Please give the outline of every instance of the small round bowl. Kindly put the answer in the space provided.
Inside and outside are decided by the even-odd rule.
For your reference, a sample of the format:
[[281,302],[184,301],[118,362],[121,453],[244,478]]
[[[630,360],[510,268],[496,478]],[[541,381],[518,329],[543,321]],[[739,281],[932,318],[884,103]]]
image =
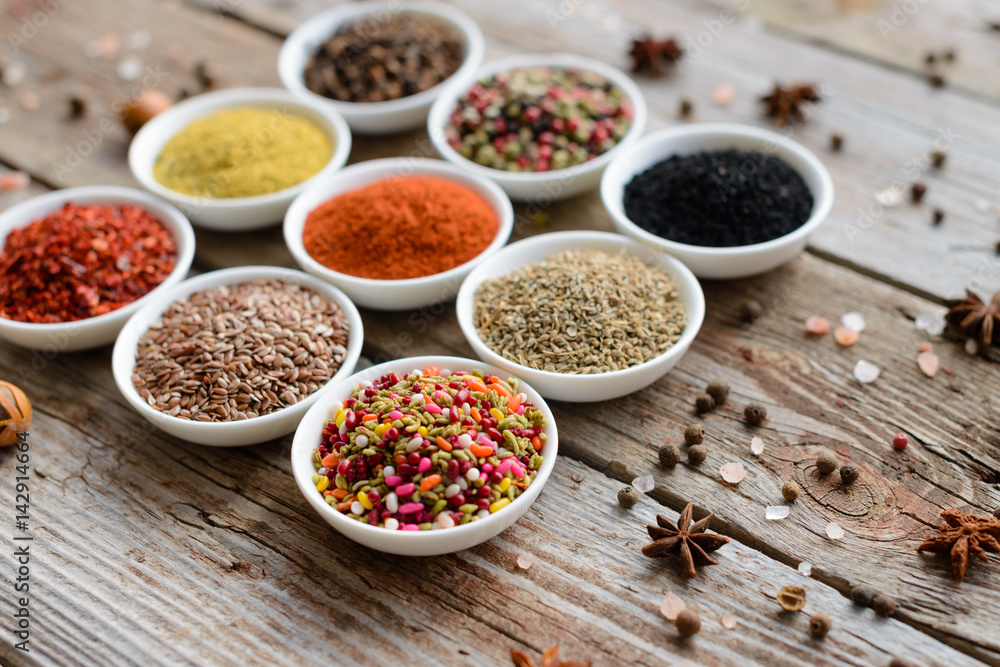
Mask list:
[[[115,382],[127,402],[144,418],[168,434],[193,443],[221,447],[251,445],[275,439],[292,432],[310,407],[353,372],[359,358],[363,341],[363,324],[357,309],[344,294],[331,285],[295,270],[268,266],[251,266],[212,271],[184,281],[150,301],[130,319],[122,330],[113,350],[112,367]],[[139,339],[173,302],[202,290],[262,279],[273,279],[309,288],[337,303],[342,309],[350,327],[348,342],[342,365],[335,375],[315,392],[298,403],[275,412],[247,420],[223,422],[200,422],[171,416],[150,407],[133,386],[132,377]]]
[[[442,157],[469,172],[493,180],[514,200],[533,202],[542,208],[555,201],[578,195],[597,186],[604,170],[614,158],[641,136],[646,124],[648,113],[645,100],[637,85],[624,73],[599,61],[572,54],[539,53],[514,55],[483,65],[475,79],[454,82],[441,94],[432,107],[428,119],[428,133],[435,147]],[[607,153],[585,163],[566,168],[544,172],[509,172],[484,166],[467,159],[454,150],[445,138],[445,130],[450,116],[460,98],[467,93],[475,80],[514,69],[542,66],[585,70],[599,74],[623,90],[634,110],[632,126],[619,143]]]
[[175,267],[162,283],[141,298],[114,311],[82,320],[60,323],[28,323],[0,318],[0,337],[23,347],[43,350],[46,357],[51,358],[57,353],[77,351],[99,347],[113,342],[130,316],[184,279],[190,269],[195,249],[194,233],[186,217],[176,208],[144,192],[135,189],[112,186],[86,186],[58,190],[35,197],[10,208],[0,214],[0,249],[4,244],[7,236],[14,228],[19,228],[62,208],[68,202],[92,204],[112,204],[127,203],[140,205],[161,222],[173,235],[177,250]]
[[[216,91],[192,97],[159,114],[143,126],[133,139],[129,149],[128,160],[133,175],[145,189],[172,203],[185,212],[197,226],[220,231],[244,231],[262,228],[278,223],[294,198],[314,183],[330,175],[346,163],[351,147],[351,135],[348,125],[335,109],[313,101],[298,99],[286,90],[272,88],[241,88]],[[333,154],[325,167],[308,179],[283,190],[256,196],[231,198],[214,198],[189,195],[171,189],[159,183],[152,174],[155,161],[167,142],[196,120],[223,110],[247,107],[269,109],[300,116],[314,123],[329,136],[334,144]]]
[[[479,27],[469,16],[452,5],[431,0],[421,0],[407,3],[373,1],[344,3],[323,12],[307,20],[287,37],[280,51],[278,62],[278,73],[283,85],[296,96],[313,101],[320,101],[341,113],[354,132],[369,135],[381,135],[415,129],[423,125],[432,103],[448,83],[454,80],[471,78],[482,62],[485,45],[483,35]],[[401,11],[409,13],[422,14],[449,25],[459,37],[464,46],[464,59],[458,70],[449,78],[435,86],[419,93],[398,99],[381,102],[361,103],[337,101],[312,92],[305,85],[304,74],[307,64],[322,44],[331,37],[343,23],[371,15],[389,17]]]
[[[286,214],[283,231],[286,244],[299,265],[306,271],[339,287],[358,305],[379,310],[400,310],[417,308],[453,298],[467,274],[506,244],[513,228],[513,210],[510,200],[496,184],[441,160],[420,158],[386,158],[362,162],[348,167],[318,183],[296,199]],[[498,217],[498,230],[492,242],[477,256],[465,263],[443,272],[422,277],[397,280],[382,280],[357,277],[329,269],[310,256],[303,243],[303,230],[309,213],[331,198],[388,178],[426,176],[448,180],[468,187],[486,200]]]
[[[771,131],[738,124],[715,123],[678,126],[655,132],[616,156],[605,172],[600,186],[603,203],[613,219],[616,230],[679,258],[701,279],[731,279],[747,277],[768,271],[790,260],[805,248],[810,236],[824,222],[833,204],[834,188],[829,172],[817,156],[799,143]],[[800,174],[813,195],[814,203],[810,218],[799,228],[783,236],[763,243],[732,247],[704,247],[675,242],[651,233],[639,227],[626,216],[624,208],[624,190],[633,177],[671,156],[731,148],[758,151],[781,158]]]
[[319,444],[323,427],[329,421],[331,405],[348,397],[360,381],[372,381],[393,370],[404,372],[433,365],[443,369],[471,371],[477,369],[506,378],[512,375],[500,368],[469,359],[446,356],[422,356],[391,361],[365,369],[338,384],[307,412],[294,436],[291,454],[292,470],[299,488],[311,506],[335,529],[347,538],[378,551],[407,556],[432,556],[461,551],[491,539],[516,522],[537,498],[555,466],[558,449],[558,435],[554,418],[550,409],[537,391],[523,382],[519,382],[519,389],[544,415],[547,423],[544,428],[547,439],[542,453],[544,460],[533,483],[508,506],[485,518],[447,529],[413,532],[387,530],[350,519],[327,504],[312,482],[314,470],[311,457],[313,449]]
[[[473,271],[463,283],[456,302],[456,313],[461,330],[478,357],[530,383],[545,398],[573,402],[589,402],[607,400],[630,394],[653,383],[674,367],[693,342],[704,320],[705,298],[698,281],[688,268],[678,260],[622,235],[595,231],[570,231],[543,234],[513,243]],[[477,332],[474,315],[475,293],[482,282],[509,274],[522,267],[535,264],[565,250],[591,250],[611,253],[626,252],[642,259],[653,266],[662,266],[673,279],[686,312],[687,323],[680,339],[673,347],[653,359],[631,368],[599,374],[575,375],[533,369],[500,356],[485,344]]]

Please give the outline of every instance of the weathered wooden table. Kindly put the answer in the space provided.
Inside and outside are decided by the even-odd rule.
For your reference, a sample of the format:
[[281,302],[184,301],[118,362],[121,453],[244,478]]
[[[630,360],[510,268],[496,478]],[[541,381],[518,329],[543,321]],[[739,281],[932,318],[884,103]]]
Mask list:
[[[557,642],[565,658],[593,659],[594,664],[888,664],[893,656],[936,665],[1000,664],[1000,561],[973,564],[963,585],[953,582],[947,560],[914,551],[948,507],[989,515],[1000,503],[1000,383],[996,360],[970,357],[955,340],[932,338],[914,328],[914,313],[942,314],[942,301],[970,285],[987,294],[1000,287],[997,181],[1000,177],[1000,37],[1000,7],[971,0],[939,2],[744,0],[565,0],[459,1],[487,34],[487,60],[520,51],[559,50],[586,53],[626,69],[628,40],[645,32],[682,38],[689,55],[680,71],[660,80],[638,79],[651,107],[650,131],[682,122],[675,113],[682,97],[694,102],[693,121],[735,121],[764,126],[757,98],[775,82],[819,82],[824,97],[808,123],[787,132],[825,158],[837,186],[837,204],[809,251],[782,269],[750,280],[705,284],[709,313],[700,337],[678,367],[654,386],[624,399],[595,405],[554,404],[562,439],[557,469],[539,500],[517,525],[481,547],[437,559],[410,559],[372,552],[340,537],[310,510],[297,491],[288,462],[290,439],[225,451],[183,443],[150,429],[128,408],[111,380],[109,348],[87,353],[44,355],[4,346],[0,353],[0,376],[21,385],[34,400],[36,421],[31,431],[30,530],[14,530],[14,450],[2,450],[3,622],[0,661],[6,665],[509,664],[510,647],[534,654]],[[320,0],[6,0],[1,20],[5,62],[27,65],[26,82],[1,89],[0,162],[35,177],[29,191],[2,194],[2,207],[54,187],[102,183],[135,185],[124,162],[129,139],[114,119],[113,106],[146,84],[174,94],[199,91],[193,64],[202,60],[217,86],[278,85],[275,62],[282,35],[329,3]],[[409,314],[364,313],[367,361],[424,353],[470,354],[450,305]],[[679,579],[670,563],[643,558],[644,527],[658,512],[673,517],[689,501],[732,541],[694,581]],[[717,374],[730,378],[734,391],[728,406],[706,417],[710,456],[701,467],[658,468],[655,449],[693,420],[693,394]],[[278,229],[248,235],[198,234],[197,271],[251,263],[291,264]],[[30,654],[15,650],[13,536],[30,534]],[[869,326],[850,349],[804,335],[803,320],[814,313],[831,319],[856,309]],[[611,228],[595,193],[550,207],[551,229]],[[351,160],[429,153],[423,131],[387,139],[356,138]],[[702,633],[684,642],[657,610],[666,592],[678,594],[703,617]],[[815,474],[814,456],[825,445],[860,467],[862,479],[849,490]],[[890,620],[853,606],[845,594],[860,581],[896,596],[900,610]],[[752,457],[740,408],[752,399],[768,406],[764,455]],[[764,520],[785,479],[797,480],[804,492],[784,521]],[[629,511],[614,500],[622,485],[651,473],[657,486]],[[789,582],[808,590],[806,611],[782,615],[773,598]],[[917,370],[917,344],[931,339],[946,371],[930,379]],[[824,641],[809,639],[805,619],[818,610],[833,616],[834,629]],[[928,86],[925,53],[950,49],[957,59],[934,65],[948,85]],[[884,370],[876,383],[862,386],[851,377],[856,360],[869,359]],[[749,475],[737,488],[720,481],[719,466],[741,460]],[[738,308],[749,297],[764,303],[766,315],[752,325],[741,324]],[[123,82],[115,70],[126,57],[138,57],[145,69],[139,81]],[[726,82],[736,87],[730,107],[713,105],[712,92]],[[907,189],[917,179],[929,186],[925,204],[909,205]],[[94,39],[105,43],[148,47],[97,57]],[[935,141],[949,152],[943,170],[927,166]],[[83,118],[67,119],[72,95],[87,100]],[[909,433],[911,446],[898,453],[889,444],[897,431]],[[904,202],[884,208],[878,202],[895,184]],[[520,207],[517,236],[538,233]],[[824,533],[831,520],[847,532],[836,542]],[[832,133],[844,135],[844,151],[827,150]],[[537,557],[526,572],[515,564],[524,551]],[[947,213],[943,225],[930,226],[933,207]],[[813,564],[809,579],[795,569],[803,561]],[[738,620],[734,630],[721,626],[723,615]]]

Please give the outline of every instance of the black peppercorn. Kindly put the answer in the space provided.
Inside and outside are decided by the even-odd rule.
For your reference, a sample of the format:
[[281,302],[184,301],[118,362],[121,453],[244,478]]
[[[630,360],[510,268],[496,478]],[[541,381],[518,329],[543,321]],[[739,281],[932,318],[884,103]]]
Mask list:
[[866,584],[858,584],[851,589],[850,596],[854,604],[863,607],[870,607],[878,592],[872,587]]
[[688,608],[684,608],[678,615],[675,622],[679,634],[685,637],[689,637],[699,632],[701,625],[699,614],[695,610]]
[[827,635],[831,628],[832,624],[832,620],[828,614],[820,612],[813,615],[809,621],[809,627],[811,635],[816,638],[821,638]]
[[759,425],[766,419],[767,415],[766,409],[763,405],[756,403],[750,403],[745,407],[744,414],[747,423],[754,425]]
[[706,393],[712,397],[717,405],[723,405],[728,397],[731,387],[729,381],[724,378],[715,378],[706,386]]
[[896,607],[895,599],[885,594],[880,594],[872,601],[872,607],[877,614],[884,617],[888,617],[894,614]]
[[922,183],[917,182],[913,184],[911,188],[911,200],[913,204],[919,204],[922,200],[926,192],[926,186]]
[[946,62],[951,63],[956,60],[956,53],[953,49],[949,49],[942,53],[942,57]]
[[741,318],[744,322],[751,323],[760,317],[763,313],[763,307],[758,301],[752,300],[748,300],[742,304],[740,314]]
[[913,663],[907,660],[900,658],[896,657],[891,660],[888,667],[916,667]]
[[932,52],[928,52],[925,56],[924,60],[925,64],[929,65],[933,65],[936,61],[936,54]]
[[851,485],[859,479],[860,472],[857,466],[852,463],[846,463],[840,468],[841,482],[846,485]]
[[706,413],[712,411],[716,406],[715,400],[709,394],[699,394],[695,400],[695,404],[696,412],[700,414]]
[[707,448],[703,445],[693,445],[688,450],[689,463],[692,465],[699,465],[705,461],[707,457]]
[[942,168],[946,160],[947,155],[944,151],[936,150],[931,153],[931,163],[934,168],[938,169]]
[[83,117],[86,113],[86,109],[87,109],[85,100],[80,95],[73,95],[69,101],[69,116],[72,121]]
[[828,450],[822,450],[816,459],[816,469],[823,475],[827,475],[835,471],[838,466],[837,460],[833,453]]
[[665,467],[672,468],[678,464],[680,460],[680,452],[676,446],[669,444],[659,447],[658,455],[660,464]]
[[693,106],[689,99],[682,99],[679,108],[679,116],[682,118],[689,118],[693,110]]
[[686,444],[690,446],[691,445],[701,444],[704,440],[705,436],[705,430],[703,426],[699,424],[691,424],[686,429],[684,433],[684,439]]
[[621,489],[618,494],[618,500],[621,506],[627,508],[633,507],[639,501],[639,493],[632,486],[628,486]]
[[940,209],[935,209],[933,212],[932,222],[935,226],[941,224],[945,216],[944,212]]
[[838,134],[833,134],[830,138],[830,150],[833,152],[840,152],[842,149],[844,141],[842,135]]
[[945,83],[946,83],[944,77],[939,74],[933,74],[928,77],[928,81],[932,87],[939,88],[944,87]]
[[782,486],[782,496],[788,501],[795,501],[798,497],[800,493],[800,487],[795,481],[789,480]]

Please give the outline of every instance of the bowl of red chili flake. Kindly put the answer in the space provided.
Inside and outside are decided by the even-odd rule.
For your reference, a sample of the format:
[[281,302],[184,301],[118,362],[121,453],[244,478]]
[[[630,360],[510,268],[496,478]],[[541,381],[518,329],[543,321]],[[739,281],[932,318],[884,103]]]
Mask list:
[[350,539],[383,552],[415,556],[439,555],[468,548],[490,539],[515,523],[535,501],[553,469],[559,445],[553,415],[540,394],[498,368],[464,358],[429,356],[392,361],[357,372],[316,403],[301,421],[292,445],[292,469],[302,494],[329,524]]
[[45,357],[63,352],[94,348],[113,342],[126,320],[154,294],[181,281],[191,267],[195,243],[191,225],[181,211],[143,192],[124,187],[96,186],[61,190],[36,197],[0,213],[0,337],[20,346],[43,350]]

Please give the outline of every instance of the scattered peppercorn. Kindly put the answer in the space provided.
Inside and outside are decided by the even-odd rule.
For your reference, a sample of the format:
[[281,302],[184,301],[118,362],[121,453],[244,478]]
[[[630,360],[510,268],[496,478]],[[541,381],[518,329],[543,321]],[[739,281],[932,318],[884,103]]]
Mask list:
[[841,482],[846,485],[851,485],[855,483],[860,476],[860,472],[857,466],[852,463],[846,463],[840,468]]
[[998,506],[994,511],[994,513],[993,513],[996,518],[1000,518],[1000,506]]
[[945,216],[944,211],[940,209],[936,209],[933,211],[932,224],[936,226],[941,224]]
[[682,99],[679,108],[679,116],[682,118],[688,118],[691,116],[693,109],[693,105],[690,100],[686,99]]
[[911,188],[911,200],[913,204],[919,204],[922,200],[926,192],[926,186],[922,183],[917,182],[913,184]]
[[842,149],[844,141],[842,135],[838,134],[833,134],[830,138],[830,150],[833,152],[840,152]]
[[936,54],[933,52],[928,52],[925,56],[924,61],[926,65],[933,65],[936,61]]
[[622,507],[629,508],[633,507],[639,501],[639,494],[637,490],[630,486],[628,486],[621,489],[618,494],[618,501]]
[[717,405],[723,405],[728,397],[731,388],[730,383],[727,379],[719,377],[710,381],[706,388],[706,393],[711,396]]
[[854,604],[863,607],[870,607],[873,601],[879,594],[873,587],[862,583],[853,587],[850,592],[850,596]]
[[715,401],[711,395],[707,394],[699,394],[695,400],[695,404],[696,412],[700,414],[706,413],[712,411],[716,406]]
[[826,636],[832,627],[832,620],[828,614],[820,612],[811,616],[809,622],[809,629],[812,636],[816,638],[821,638]]
[[757,300],[748,300],[742,304],[740,315],[742,320],[747,323],[751,323],[758,319],[763,313],[763,307]]
[[172,106],[172,102],[166,94],[158,90],[145,90],[121,107],[119,117],[122,123],[128,131],[134,134],[148,121]]
[[913,663],[907,660],[898,657],[894,657],[889,664],[889,667],[916,667]]
[[76,120],[82,118],[86,113],[86,108],[87,108],[85,100],[80,95],[74,95],[69,100],[69,118],[72,120]]
[[707,457],[707,448],[703,445],[693,445],[688,450],[688,460],[691,465],[699,465],[705,461]]
[[946,82],[943,76],[935,73],[936,74],[932,74],[928,77],[928,81],[932,87],[939,88],[944,87]]
[[751,425],[759,425],[764,422],[767,416],[766,408],[762,405],[757,403],[750,403],[745,407],[744,414],[746,422]]
[[838,466],[837,460],[833,453],[828,450],[822,450],[816,458],[816,469],[823,475],[827,475],[837,470]]
[[875,597],[872,603],[872,607],[877,614],[884,617],[888,617],[893,615],[896,609],[896,602],[894,598],[884,594],[880,594]]
[[787,585],[780,589],[777,595],[777,601],[784,611],[795,612],[800,610],[804,607],[806,600],[806,591],[800,587]]
[[931,153],[931,162],[933,167],[937,169],[941,169],[946,161],[947,154],[944,151],[936,150]]
[[194,74],[199,86],[203,92],[212,89],[215,85],[215,79],[209,72],[207,65],[205,61],[198,61],[194,67]]
[[906,448],[908,444],[908,434],[900,432],[894,436],[892,444],[894,448],[898,450],[902,450]]
[[782,486],[782,496],[788,501],[795,501],[798,497],[800,493],[800,487],[794,480],[789,480]]
[[942,55],[944,60],[949,63],[953,63],[956,59],[956,52],[951,49],[945,51]]
[[669,444],[659,447],[658,455],[660,464],[665,467],[672,468],[678,464],[680,460],[680,451],[676,446]]
[[699,424],[691,424],[685,429],[684,436],[685,443],[690,446],[700,444],[704,441],[705,435],[705,430],[703,426]]
[[689,637],[699,632],[701,627],[700,615],[694,610],[690,608],[684,608],[676,617],[675,624],[679,633],[685,637]]

